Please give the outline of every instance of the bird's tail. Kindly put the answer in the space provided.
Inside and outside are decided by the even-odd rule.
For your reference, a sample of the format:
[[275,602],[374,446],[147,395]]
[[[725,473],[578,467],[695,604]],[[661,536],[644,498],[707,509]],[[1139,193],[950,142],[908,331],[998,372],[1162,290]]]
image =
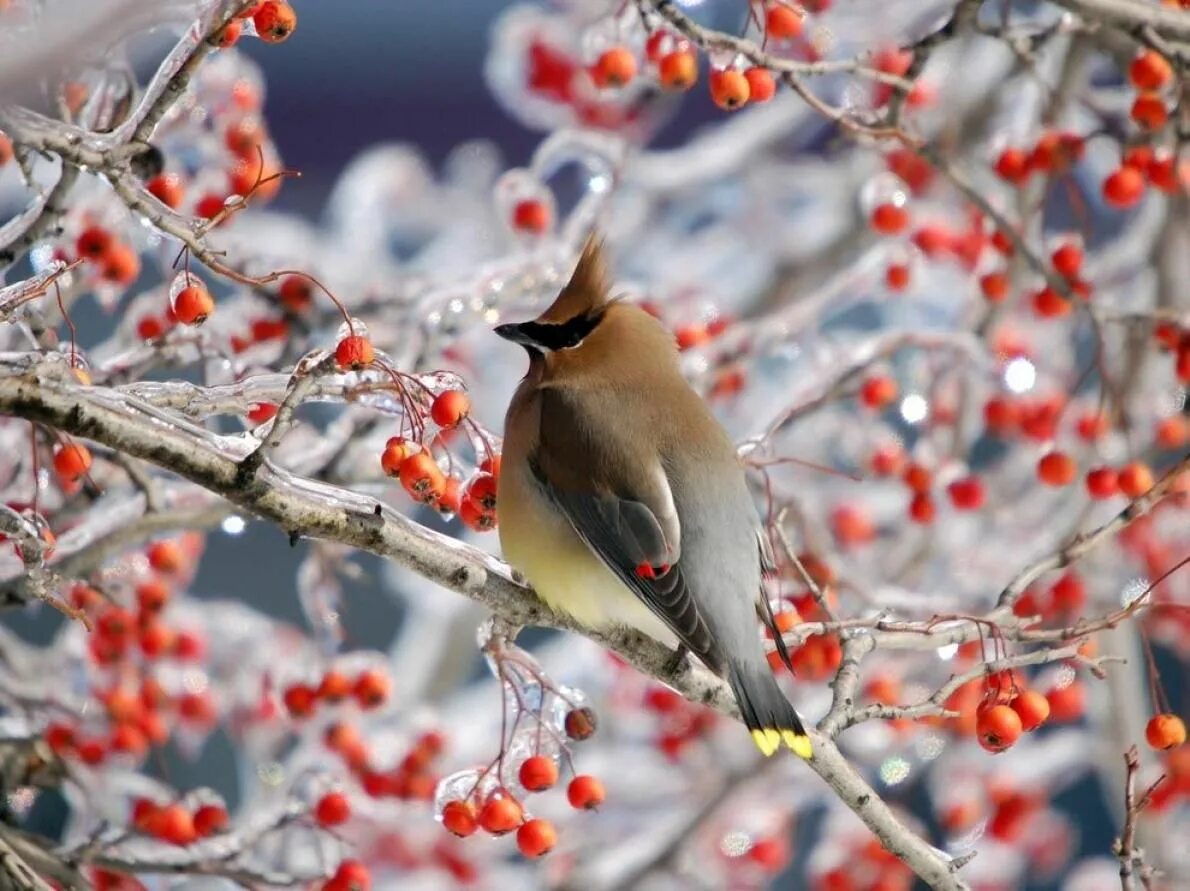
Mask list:
[[728,679],[745,724],[758,748],[767,756],[774,754],[783,743],[804,760],[812,757],[811,742],[798,715],[764,662],[759,665],[735,662],[728,667]]

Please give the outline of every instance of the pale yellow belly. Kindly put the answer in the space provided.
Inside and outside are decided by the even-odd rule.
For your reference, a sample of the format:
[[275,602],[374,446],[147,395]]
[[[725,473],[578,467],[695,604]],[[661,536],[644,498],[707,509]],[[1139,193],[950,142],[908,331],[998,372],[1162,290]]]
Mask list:
[[596,628],[623,625],[640,630],[668,646],[676,646],[677,640],[671,631],[612,573],[591,552],[568,524],[549,513],[549,509],[531,498],[514,504],[501,504],[500,538],[505,559],[525,576],[540,596],[553,610],[569,614],[585,626]]

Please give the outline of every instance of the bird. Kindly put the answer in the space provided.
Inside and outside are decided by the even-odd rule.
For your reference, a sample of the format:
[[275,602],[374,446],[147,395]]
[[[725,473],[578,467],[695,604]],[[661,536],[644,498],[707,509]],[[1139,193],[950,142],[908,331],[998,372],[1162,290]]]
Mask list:
[[530,364],[508,405],[497,493],[500,541],[504,556],[550,608],[594,629],[628,626],[674,648],[676,661],[690,653],[728,683],[755,745],[768,757],[784,745],[803,758],[812,758],[812,745],[799,716],[776,682],[761,642],[757,615],[769,626],[784,663],[793,669],[763,588],[762,574],[773,571],[771,552],[734,445],[709,408],[682,375],[674,335],[640,306],[612,296],[603,241],[593,233],[585,243],[571,278],[546,310],[530,321],[500,324],[494,333],[526,350]]

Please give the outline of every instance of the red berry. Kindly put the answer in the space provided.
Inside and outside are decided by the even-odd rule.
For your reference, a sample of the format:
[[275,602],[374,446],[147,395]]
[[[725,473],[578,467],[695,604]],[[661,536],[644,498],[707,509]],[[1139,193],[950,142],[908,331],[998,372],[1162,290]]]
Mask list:
[[588,775],[578,775],[569,783],[567,790],[567,797],[571,806],[577,809],[596,809],[605,801],[605,791],[602,783],[595,777]]
[[434,400],[431,407],[431,417],[441,428],[453,428],[466,418],[470,410],[470,400],[464,392],[457,390],[447,390],[438,395]]
[[887,287],[893,291],[901,291],[909,286],[911,275],[910,267],[902,263],[892,263],[885,269],[885,282]]
[[459,800],[455,800],[446,803],[443,809],[442,818],[443,826],[450,832],[459,837],[470,837],[477,829],[479,824],[474,806],[470,802]]
[[322,891],[371,891],[371,878],[370,873],[366,866],[357,860],[344,860],[340,864],[333,877],[322,886]]
[[55,451],[53,457],[53,465],[55,472],[62,481],[72,482],[84,476],[89,470],[92,464],[92,457],[90,451],[85,445],[75,442],[71,442],[58,447]]
[[727,110],[734,110],[741,107],[749,101],[750,95],[750,85],[746,77],[738,71],[733,69],[716,69],[711,72],[709,79],[709,85],[712,98],[716,105]]
[[445,489],[445,477],[441,470],[428,452],[418,452],[409,456],[401,462],[398,473],[401,484],[415,500],[425,503],[434,502]]
[[149,180],[146,186],[147,190],[166,206],[172,209],[177,209],[182,203],[184,196],[184,188],[180,177],[173,174],[161,174]]
[[977,717],[976,731],[981,746],[990,752],[1001,752],[1013,745],[1022,733],[1022,719],[1009,705],[995,705],[980,711]]
[[1052,720],[1059,722],[1071,722],[1081,717],[1085,709],[1085,691],[1083,685],[1076,681],[1066,685],[1050,689],[1045,695],[1050,707]]
[[278,43],[287,39],[293,31],[296,25],[296,13],[286,0],[266,0],[257,7],[253,19],[256,31],[261,40],[270,43]]
[[335,352],[335,360],[340,370],[359,370],[371,364],[375,357],[374,350],[369,339],[362,335],[348,335],[338,342]]
[[1088,492],[1093,499],[1106,499],[1115,496],[1119,491],[1118,477],[1116,471],[1107,467],[1099,467],[1091,470],[1086,474],[1085,481]]
[[1015,711],[1020,719],[1022,728],[1026,732],[1031,731],[1042,725],[1048,719],[1050,712],[1050,705],[1045,696],[1034,690],[1026,690],[1018,695],[1010,704],[1011,708]]
[[313,286],[306,277],[298,275],[288,275],[281,280],[278,292],[278,301],[287,309],[295,313],[300,313],[309,309],[313,302]]
[[1079,612],[1086,603],[1086,590],[1085,585],[1080,575],[1072,570],[1068,570],[1057,579],[1050,590],[1050,594],[1054,608],[1060,612],[1069,613]]
[[748,85],[748,101],[759,103],[768,102],[776,93],[776,82],[771,72],[765,68],[756,66],[745,70],[744,77]]
[[154,570],[166,574],[176,574],[187,564],[181,548],[177,541],[170,539],[155,541],[148,549],[147,554],[150,565]]
[[1073,458],[1063,452],[1053,451],[1042,457],[1038,464],[1038,475],[1041,481],[1048,485],[1058,487],[1068,485],[1074,480],[1077,474],[1077,466]]
[[242,33],[243,26],[240,21],[231,21],[219,32],[215,36],[212,41],[215,46],[219,48],[228,48],[234,46],[239,39]]
[[102,266],[101,273],[104,279],[110,282],[121,285],[130,285],[137,279],[140,273],[140,260],[135,250],[124,244],[112,244],[101,259]]
[[76,248],[78,255],[82,258],[92,260],[98,260],[106,254],[115,242],[111,233],[102,227],[93,225],[86,228],[81,232],[76,241]]
[[139,608],[145,613],[152,613],[159,612],[168,602],[170,598],[170,589],[161,579],[152,579],[137,586],[136,593]]
[[1083,251],[1077,244],[1067,241],[1054,250],[1051,256],[1051,260],[1056,271],[1066,278],[1071,279],[1078,277],[1083,261]]
[[205,219],[211,219],[215,217],[224,209],[226,200],[225,196],[213,193],[207,193],[201,197],[195,205],[194,210],[196,215]]
[[478,819],[479,826],[493,835],[503,835],[517,828],[523,820],[523,811],[519,803],[513,798],[506,796],[495,796],[488,799],[481,810]]
[[262,402],[258,403],[254,403],[246,415],[250,423],[257,425],[265,423],[275,417],[280,407],[276,403],[268,402]]
[[537,754],[525,760],[519,770],[519,778],[521,785],[530,792],[540,792],[550,788],[558,781],[558,766],[551,758]]
[[1161,97],[1150,93],[1145,93],[1136,97],[1130,109],[1130,118],[1143,128],[1152,131],[1160,130],[1168,121],[1169,113],[1164,101]]
[[226,831],[229,824],[229,815],[224,805],[211,803],[200,806],[193,815],[194,828],[199,837],[206,837]]
[[194,724],[203,725],[213,724],[217,717],[217,713],[213,699],[209,693],[204,692],[200,693],[186,693],[179,698],[177,704],[179,715]]
[[860,399],[868,408],[879,409],[894,401],[898,394],[898,388],[896,382],[891,378],[885,375],[876,375],[865,380],[861,386],[860,393]]
[[985,496],[983,484],[977,476],[968,476],[954,481],[947,487],[948,494],[955,507],[960,510],[977,510],[983,505]]
[[994,167],[998,176],[1007,181],[1016,184],[1021,183],[1028,179],[1030,172],[1029,154],[1018,148],[1005,148],[997,158]]
[[313,812],[316,821],[323,827],[337,826],[347,821],[351,815],[351,806],[345,794],[338,792],[332,792],[323,796],[316,802]]
[[530,819],[519,827],[516,838],[518,848],[523,855],[530,858],[535,858],[543,855],[549,851],[556,845],[557,839],[556,831],[551,823],[542,819]]
[[391,683],[386,674],[376,669],[370,669],[361,673],[356,680],[353,691],[354,696],[361,707],[367,709],[376,708],[387,700],[391,691]]
[[396,436],[389,439],[381,456],[381,465],[385,474],[391,477],[399,477],[401,465],[407,457],[414,452],[414,447],[402,437]]
[[308,684],[295,684],[286,688],[283,693],[283,702],[290,715],[296,718],[303,718],[313,714],[317,700],[317,691]]
[[1146,726],[1146,740],[1153,749],[1160,750],[1165,750],[1177,748],[1186,742],[1186,728],[1182,719],[1176,715],[1167,713],[1157,715],[1150,719]]
[[588,707],[584,706],[569,711],[566,715],[564,721],[564,728],[568,737],[573,740],[578,741],[586,740],[594,734],[597,728],[597,721],[594,711]]
[[936,508],[933,501],[929,495],[924,493],[916,493],[911,500],[909,508],[909,516],[915,522],[924,525],[932,524],[936,516]]
[[598,87],[622,87],[633,79],[637,70],[636,59],[632,52],[623,47],[614,47],[602,53],[597,60],[591,71],[593,79]]
[[907,210],[902,206],[889,202],[885,202],[878,205],[873,209],[870,221],[872,228],[880,234],[889,235],[895,235],[904,231],[909,226],[909,215]]
[[552,221],[550,209],[545,202],[535,199],[525,199],[520,201],[513,207],[512,224],[515,229],[537,235],[544,233],[550,228]]
[[1108,204],[1118,208],[1127,208],[1136,204],[1142,197],[1145,187],[1145,182],[1143,174],[1132,166],[1122,166],[1107,177],[1104,182],[1102,188],[1104,199]]
[[1129,78],[1131,82],[1138,90],[1149,91],[1159,90],[1171,81],[1173,74],[1171,65],[1161,54],[1151,49],[1144,49],[1132,61],[1129,67]]

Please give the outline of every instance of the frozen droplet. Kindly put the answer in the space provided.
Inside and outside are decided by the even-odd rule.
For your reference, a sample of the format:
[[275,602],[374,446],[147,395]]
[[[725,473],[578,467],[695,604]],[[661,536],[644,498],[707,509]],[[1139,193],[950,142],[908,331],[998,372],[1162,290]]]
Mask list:
[[358,318],[351,317],[350,322],[345,321],[337,328],[335,339],[336,343],[341,340],[353,334],[357,336],[367,337],[368,333],[368,329],[366,324]]
[[477,799],[481,800],[497,787],[499,782],[492,771],[478,768],[473,768],[455,772],[441,779],[436,788],[434,800],[434,812],[437,820],[441,820],[443,811],[448,802],[458,800],[465,800],[474,793]]
[[897,176],[889,172],[883,172],[870,178],[860,190],[859,199],[863,211],[866,217],[878,206],[888,204],[901,208],[907,204],[909,196],[905,183]]
[[188,287],[193,286],[203,286],[203,280],[187,269],[183,269],[174,276],[170,283],[168,294],[169,301],[171,308],[176,308],[176,302],[179,294]]

